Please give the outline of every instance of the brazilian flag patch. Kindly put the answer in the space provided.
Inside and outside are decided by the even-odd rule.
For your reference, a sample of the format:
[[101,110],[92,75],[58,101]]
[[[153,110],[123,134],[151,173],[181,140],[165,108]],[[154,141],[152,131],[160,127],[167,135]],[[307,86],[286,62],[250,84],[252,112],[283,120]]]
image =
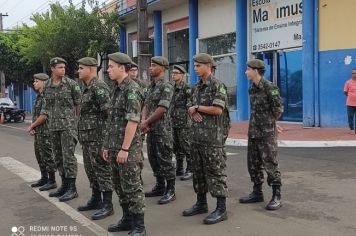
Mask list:
[[104,90],[102,89],[98,89],[96,92],[98,96],[100,96],[104,94]]
[[137,98],[137,94],[135,93],[128,93],[128,100],[136,100]]
[[226,95],[226,90],[224,86],[222,84],[219,88],[219,92],[222,94]]
[[79,85],[76,85],[75,87],[75,91],[80,91],[81,90]]
[[279,91],[277,90],[272,90],[271,93],[272,96],[276,96],[279,95]]

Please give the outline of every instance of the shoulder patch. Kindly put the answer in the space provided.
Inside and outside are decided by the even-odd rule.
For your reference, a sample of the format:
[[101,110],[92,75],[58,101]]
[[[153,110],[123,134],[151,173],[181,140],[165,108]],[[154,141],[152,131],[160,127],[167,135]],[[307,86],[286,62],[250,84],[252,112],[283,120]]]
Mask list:
[[225,85],[220,85],[219,88],[219,92],[222,94],[226,95],[226,90],[224,86]]
[[128,93],[128,100],[136,100],[137,98],[137,94],[132,92],[130,93]]
[[98,89],[97,91],[96,89],[96,93],[99,97],[100,96],[104,94],[104,89]]
[[276,89],[274,90],[272,90],[271,93],[272,96],[276,96],[279,95],[279,91]]

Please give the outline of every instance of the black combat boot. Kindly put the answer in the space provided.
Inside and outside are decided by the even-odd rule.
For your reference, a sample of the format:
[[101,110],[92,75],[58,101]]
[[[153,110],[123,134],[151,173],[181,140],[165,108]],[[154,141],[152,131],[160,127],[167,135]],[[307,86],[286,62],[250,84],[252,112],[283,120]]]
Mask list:
[[37,181],[31,184],[31,187],[39,187],[43,186],[47,183],[48,179],[48,173],[45,171],[41,171],[41,178]]
[[101,193],[98,189],[94,188],[92,188],[92,193],[91,197],[86,204],[81,205],[77,208],[79,212],[80,211],[85,211],[97,209],[100,209],[102,205]]
[[193,175],[192,171],[191,170],[191,161],[188,161],[187,159],[187,165],[186,170],[183,176],[180,177],[180,180],[184,181],[187,180],[192,179]]
[[217,206],[215,210],[204,219],[204,224],[214,224],[222,221],[227,220],[226,202],[226,197],[217,197]]
[[262,190],[262,184],[254,184],[253,189],[253,190],[248,196],[240,198],[239,201],[241,203],[250,203],[263,202],[264,200],[264,198]]
[[55,172],[50,172],[48,173],[49,177],[49,178],[46,184],[39,188],[40,191],[46,191],[48,190],[57,188],[57,186],[55,178]]
[[144,222],[144,214],[133,214],[132,228],[132,232],[131,230],[128,235],[131,236],[144,236],[148,235],[146,233]]
[[112,191],[107,191],[103,192],[103,201],[102,208],[98,211],[93,214],[91,218],[93,219],[91,220],[99,220],[111,215],[114,213],[112,201]]
[[76,179],[74,178],[67,178],[68,184],[68,186],[66,191],[60,198],[59,196],[59,201],[61,202],[65,202],[73,199],[79,196],[77,192],[75,183]]
[[67,190],[68,185],[67,180],[64,176],[61,176],[62,181],[61,185],[55,192],[51,192],[49,195],[49,197],[58,197],[58,198],[64,194]]
[[197,197],[197,202],[190,208],[183,211],[183,216],[193,216],[199,214],[203,214],[208,212],[207,198],[205,193],[203,194],[198,194]]
[[132,222],[133,218],[131,212],[130,213],[128,204],[123,204],[122,207],[123,215],[122,217],[117,224],[113,224],[109,225],[108,230],[110,232],[128,231],[131,230]]
[[272,198],[266,207],[267,210],[276,210],[282,207],[281,198],[281,186],[277,185],[272,185],[273,193]]
[[177,160],[176,172],[176,176],[183,176],[184,174],[183,159],[179,159],[181,160]]
[[145,197],[150,197],[163,196],[165,193],[166,188],[165,187],[165,181],[163,177],[156,177],[156,183],[155,185],[150,192],[146,192],[145,195]]
[[175,179],[171,179],[173,180],[167,180],[167,189],[165,195],[157,202],[160,204],[166,204],[170,202],[175,200],[176,199],[175,190]]

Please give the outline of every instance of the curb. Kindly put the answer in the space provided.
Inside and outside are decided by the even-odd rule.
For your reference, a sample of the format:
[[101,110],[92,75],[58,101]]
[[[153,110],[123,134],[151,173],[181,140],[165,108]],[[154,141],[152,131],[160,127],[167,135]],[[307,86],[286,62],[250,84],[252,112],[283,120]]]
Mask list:
[[[307,141],[287,140],[278,140],[278,146],[281,147],[355,147],[356,145],[356,141],[352,140],[338,140],[330,141],[326,140],[314,141]],[[225,144],[228,146],[241,146],[246,147],[247,145],[247,140],[245,139],[236,139],[228,138]]]
[[[335,140],[331,141],[327,140],[311,141],[286,140],[278,140],[278,146],[281,147],[356,147],[356,141],[352,140]],[[224,143],[228,146],[236,146],[247,147],[247,140],[245,139],[239,139],[227,138],[226,143]],[[23,122],[31,124],[31,120],[25,120],[26,121]]]

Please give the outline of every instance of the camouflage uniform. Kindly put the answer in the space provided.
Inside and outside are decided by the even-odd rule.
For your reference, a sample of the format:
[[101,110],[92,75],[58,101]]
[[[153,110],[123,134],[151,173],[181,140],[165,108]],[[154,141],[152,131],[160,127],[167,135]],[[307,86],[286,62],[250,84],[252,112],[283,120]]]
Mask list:
[[145,205],[143,189],[140,178],[141,170],[139,164],[142,160],[141,150],[142,148],[141,133],[138,127],[137,129],[129,149],[128,160],[126,164],[119,164],[116,160],[125,136],[125,131],[128,121],[140,122],[141,109],[140,90],[140,86],[128,77],[126,77],[116,88],[111,95],[111,110],[107,124],[107,134],[104,143],[104,149],[109,150],[109,156],[112,168],[114,188],[118,195],[120,200],[120,205],[128,205],[130,211],[134,214],[143,214]]
[[193,89],[191,103],[191,105],[216,106],[223,108],[223,114],[218,116],[209,115],[204,113],[199,113],[202,117],[202,122],[193,122],[192,127],[192,140],[191,151],[193,171],[193,183],[194,189],[197,194],[206,194],[209,190],[213,197],[228,197],[228,189],[226,183],[227,178],[226,171],[226,158],[224,145],[226,138],[226,127],[229,125],[226,118],[227,108],[227,99],[226,88],[224,84],[212,75],[211,75],[205,83],[201,80],[198,83]]
[[89,180],[91,188],[95,188],[103,192],[108,191],[112,191],[112,172],[110,164],[103,159],[102,152],[102,147],[105,131],[105,127],[110,105],[109,90],[108,85],[103,81],[95,78],[90,81],[89,86],[85,86],[81,101],[81,110],[78,124],[79,140],[82,145],[83,151],[83,157],[85,170]]
[[250,98],[251,115],[249,124],[248,137],[248,152],[247,156],[248,168],[252,182],[257,185],[264,182],[263,168],[266,171],[268,176],[267,181],[268,185],[281,185],[281,176],[277,159],[277,133],[275,113],[282,113],[283,109],[282,100],[280,96],[278,87],[269,81],[263,78],[262,77],[258,85],[252,84],[249,90]]
[[190,144],[191,120],[187,112],[187,104],[190,99],[191,94],[191,90],[188,84],[181,80],[179,84],[174,86],[174,94],[172,100],[170,111],[171,120],[173,129],[173,151],[175,154],[177,161],[182,163],[185,158],[188,166],[192,165],[191,164],[190,149]]
[[51,132],[52,146],[57,167],[60,174],[66,178],[76,178],[77,174],[77,161],[74,155],[75,148],[77,141],[77,123],[74,111],[75,111],[75,106],[80,104],[81,93],[79,85],[73,80],[63,76],[61,83],[57,86],[52,84],[52,78],[46,83],[44,91],[45,105],[45,109],[41,112],[49,117],[49,128]]
[[[56,166],[53,155],[50,137],[50,133],[48,125],[48,119],[44,123],[34,129],[35,130],[34,145],[35,155],[40,168],[41,172],[56,172]],[[32,122],[35,122],[40,115],[44,105],[44,98],[42,93],[38,93],[36,98],[33,111]]]
[[[166,112],[163,117],[150,125],[150,130],[147,135],[147,146],[148,158],[155,177],[161,177],[167,180],[171,180],[175,179],[175,166],[173,160],[172,149],[173,141],[171,124],[169,114],[170,113]],[[154,113],[156,109],[160,106],[165,107],[168,111],[170,106],[173,93],[173,88],[172,84],[164,80],[163,77],[157,80],[152,81],[145,101],[145,106],[147,107],[148,117]]]

